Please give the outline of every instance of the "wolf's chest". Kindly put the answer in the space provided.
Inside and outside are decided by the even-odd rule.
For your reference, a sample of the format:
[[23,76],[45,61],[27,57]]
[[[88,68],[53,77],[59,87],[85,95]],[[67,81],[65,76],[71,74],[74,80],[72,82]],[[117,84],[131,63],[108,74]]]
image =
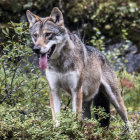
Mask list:
[[54,90],[59,90],[61,88],[67,91],[67,92],[71,92],[71,91],[76,89],[79,79],[79,73],[76,71],[71,71],[63,73],[58,72],[54,71],[51,71],[47,69],[46,72],[46,77],[49,83],[50,88]]

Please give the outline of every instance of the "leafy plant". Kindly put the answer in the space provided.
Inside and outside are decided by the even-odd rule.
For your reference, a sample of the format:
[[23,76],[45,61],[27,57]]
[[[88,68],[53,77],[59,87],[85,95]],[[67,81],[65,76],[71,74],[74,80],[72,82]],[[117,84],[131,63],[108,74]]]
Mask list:
[[[0,59],[0,139],[37,139],[39,140],[44,139],[48,140],[53,139],[84,139],[120,139],[120,137],[123,139],[140,139],[139,131],[140,123],[139,121],[140,119],[136,112],[134,115],[130,110],[130,120],[135,120],[133,124],[136,135],[135,136],[126,134],[123,124],[122,120],[114,113],[111,114],[111,125],[109,130],[100,127],[99,122],[93,118],[90,120],[78,120],[77,116],[71,111],[71,107],[67,106],[63,106],[61,114],[58,118],[60,126],[56,128],[53,127],[54,123],[51,117],[51,110],[49,106],[49,93],[48,86],[46,82],[45,77],[41,75],[41,73],[38,68],[33,65],[29,60],[30,56],[33,55],[31,48],[29,47],[30,41],[28,32],[27,27],[27,23],[21,23],[19,24],[11,22],[8,29],[7,27],[3,32],[5,37],[5,42],[0,44],[1,48]],[[126,77],[131,81],[133,81],[135,86],[131,89],[126,86],[123,92],[123,96],[125,97],[125,101],[128,106],[131,105],[137,107],[135,103],[139,100],[139,86],[140,76],[133,75],[126,73],[125,77]],[[107,116],[101,108],[98,109],[92,108],[92,115],[96,114],[100,115],[99,120],[103,119]],[[103,45],[103,38],[98,42],[101,36],[100,35],[93,39],[93,43]],[[63,98],[63,102],[66,104],[68,100],[66,96],[62,94]],[[125,71],[118,74],[121,80],[123,78]],[[127,95],[132,98],[126,98]],[[133,92],[133,98],[132,96],[131,92]]]

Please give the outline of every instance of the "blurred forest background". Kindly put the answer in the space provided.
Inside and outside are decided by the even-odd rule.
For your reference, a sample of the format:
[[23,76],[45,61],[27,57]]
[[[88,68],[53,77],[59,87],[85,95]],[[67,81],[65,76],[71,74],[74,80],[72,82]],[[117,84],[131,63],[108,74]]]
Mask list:
[[[69,139],[67,140],[76,139],[106,139],[110,140],[115,139],[140,139],[140,1],[138,0],[61,0],[0,0],[0,139],[43,139],[47,140],[54,139]],[[113,108],[111,110],[111,124],[109,130],[107,131],[99,126],[99,123],[95,119],[78,122],[71,110],[71,101],[69,104],[69,100],[63,93],[62,96],[63,101],[62,104],[62,114],[59,119],[61,123],[59,127],[54,129],[53,126],[54,123],[51,118],[51,111],[49,105],[49,89],[44,74],[38,69],[38,58],[32,51],[32,45],[29,34],[27,19],[25,14],[27,9],[38,15],[44,17],[49,15],[53,7],[59,7],[64,16],[65,26],[70,29],[70,31],[77,34],[85,44],[95,47],[102,51],[110,62],[115,70],[118,76],[120,84],[121,93],[126,104],[130,120],[133,126],[136,135],[125,134],[124,124]],[[101,116],[100,119],[106,116],[102,110],[103,109],[96,109],[92,106],[92,113],[98,112]]]

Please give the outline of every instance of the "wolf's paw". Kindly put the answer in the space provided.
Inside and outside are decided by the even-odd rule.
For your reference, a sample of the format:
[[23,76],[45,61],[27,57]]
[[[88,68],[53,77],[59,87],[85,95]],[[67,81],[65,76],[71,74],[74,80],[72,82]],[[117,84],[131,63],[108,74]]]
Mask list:
[[57,120],[55,120],[55,125],[54,123],[53,127],[56,128],[60,126],[60,122]]
[[131,135],[135,135],[135,134],[134,130],[130,122],[128,121],[126,124],[125,129],[126,127],[127,133],[128,131]]

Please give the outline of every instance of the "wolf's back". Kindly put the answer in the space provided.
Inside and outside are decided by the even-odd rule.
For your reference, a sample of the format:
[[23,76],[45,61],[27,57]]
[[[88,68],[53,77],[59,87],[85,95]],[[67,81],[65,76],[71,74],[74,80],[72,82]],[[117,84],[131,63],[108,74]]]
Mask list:
[[85,47],[86,47],[87,52],[89,56],[92,54],[96,54],[100,59],[102,62],[102,63],[106,63],[104,62],[107,61],[105,56],[97,49],[94,47],[86,45]]

